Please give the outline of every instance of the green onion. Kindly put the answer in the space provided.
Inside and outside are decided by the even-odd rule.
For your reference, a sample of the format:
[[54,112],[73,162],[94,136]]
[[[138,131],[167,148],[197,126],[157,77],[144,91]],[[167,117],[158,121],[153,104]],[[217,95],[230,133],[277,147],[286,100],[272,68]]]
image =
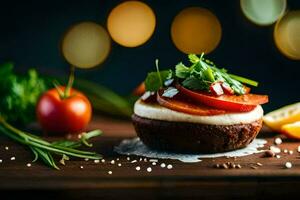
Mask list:
[[245,84],[251,85],[252,86],[257,87],[259,83],[256,81],[246,78],[232,74],[229,74],[230,77],[236,80]]

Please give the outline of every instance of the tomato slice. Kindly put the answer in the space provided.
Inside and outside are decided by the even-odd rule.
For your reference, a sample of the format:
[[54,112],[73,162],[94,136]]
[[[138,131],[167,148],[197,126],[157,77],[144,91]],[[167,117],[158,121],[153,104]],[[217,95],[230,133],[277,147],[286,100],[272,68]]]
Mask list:
[[209,107],[205,105],[192,102],[190,100],[184,99],[183,100],[182,95],[178,94],[174,97],[173,98],[163,97],[162,95],[162,91],[157,92],[157,102],[161,105],[172,110],[189,114],[196,115],[206,116],[215,115],[225,114],[227,112],[224,110],[217,109],[215,108]]
[[214,96],[210,94],[203,92],[197,92],[187,89],[182,86],[181,87],[179,84],[175,87],[181,92],[196,101],[212,107],[229,111],[236,112],[247,112],[252,110],[258,105],[263,104],[268,102],[268,96],[266,95],[248,94],[242,95],[236,96],[238,95],[228,95]]

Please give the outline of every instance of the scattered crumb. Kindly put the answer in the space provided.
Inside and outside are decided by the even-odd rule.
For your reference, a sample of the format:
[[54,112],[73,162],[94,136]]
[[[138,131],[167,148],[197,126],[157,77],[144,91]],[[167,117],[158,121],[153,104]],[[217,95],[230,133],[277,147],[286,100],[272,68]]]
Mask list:
[[292,163],[290,162],[286,162],[285,165],[285,167],[289,169],[292,168]]
[[141,167],[140,169],[140,166],[138,166],[134,169],[136,169],[136,171],[140,171]]
[[168,164],[167,167],[167,169],[172,169],[174,167],[170,164]]
[[285,148],[283,152],[285,153],[288,153],[288,150],[286,149]]
[[130,157],[125,158],[129,161],[130,161]]
[[121,167],[123,165],[120,163],[118,163],[118,166]]
[[96,160],[98,159],[94,160],[94,163],[99,163],[100,161],[101,160]]
[[293,153],[293,151],[291,150],[288,152],[291,156]]
[[110,163],[112,164],[115,164],[115,161],[113,160],[112,159]]
[[2,161],[4,160],[0,159],[0,163],[4,162]]
[[104,163],[105,163],[105,159],[101,159],[101,162]]
[[147,172],[152,172],[152,168],[150,167],[148,167],[147,170]]
[[152,162],[153,167],[154,166],[158,164],[156,162]]
[[31,167],[31,163],[27,163],[26,167],[27,165],[27,167]]
[[142,161],[144,159],[140,158],[139,161]]
[[108,171],[108,174],[111,175],[112,173],[112,171]]
[[89,159],[87,158],[83,159],[86,161],[89,161]]
[[165,163],[161,163],[160,167],[163,168],[167,167],[166,166],[166,164]]
[[5,146],[5,150],[9,150],[9,147],[7,146]]
[[299,147],[298,145],[297,150],[300,154],[300,146]]
[[81,166],[80,165],[80,169],[83,169],[85,167]]
[[283,144],[282,143],[282,139],[280,138],[275,138],[274,144],[275,143],[277,145]]
[[119,161],[119,158],[115,159],[118,161]]
[[147,158],[144,158],[144,162],[147,162]]
[[12,161],[16,159],[15,157],[11,157],[10,160],[12,160]]

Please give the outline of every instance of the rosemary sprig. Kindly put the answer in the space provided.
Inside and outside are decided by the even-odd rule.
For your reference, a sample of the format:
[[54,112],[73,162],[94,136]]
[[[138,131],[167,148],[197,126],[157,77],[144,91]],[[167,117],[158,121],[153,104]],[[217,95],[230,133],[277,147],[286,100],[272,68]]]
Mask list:
[[93,145],[88,142],[90,138],[101,135],[103,133],[99,130],[95,130],[87,133],[84,133],[79,141],[72,141],[68,140],[56,141],[51,143],[39,137],[26,132],[20,130],[14,127],[10,123],[6,122],[4,118],[0,116],[0,132],[14,140],[24,145],[28,146],[33,153],[34,157],[33,162],[34,162],[40,158],[44,163],[53,168],[59,169],[55,162],[53,158],[53,153],[62,156],[71,156],[80,158],[97,159],[101,159],[101,155],[97,154],[96,152],[84,151],[76,149],[83,144],[89,147]]

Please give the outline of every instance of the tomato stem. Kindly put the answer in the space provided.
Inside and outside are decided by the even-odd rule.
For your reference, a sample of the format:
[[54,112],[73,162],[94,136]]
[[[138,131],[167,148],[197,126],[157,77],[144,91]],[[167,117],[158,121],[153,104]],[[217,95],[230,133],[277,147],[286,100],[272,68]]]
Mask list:
[[72,64],[70,68],[70,73],[68,83],[65,89],[64,94],[64,98],[68,98],[70,96],[70,92],[74,82],[74,78],[75,68]]

